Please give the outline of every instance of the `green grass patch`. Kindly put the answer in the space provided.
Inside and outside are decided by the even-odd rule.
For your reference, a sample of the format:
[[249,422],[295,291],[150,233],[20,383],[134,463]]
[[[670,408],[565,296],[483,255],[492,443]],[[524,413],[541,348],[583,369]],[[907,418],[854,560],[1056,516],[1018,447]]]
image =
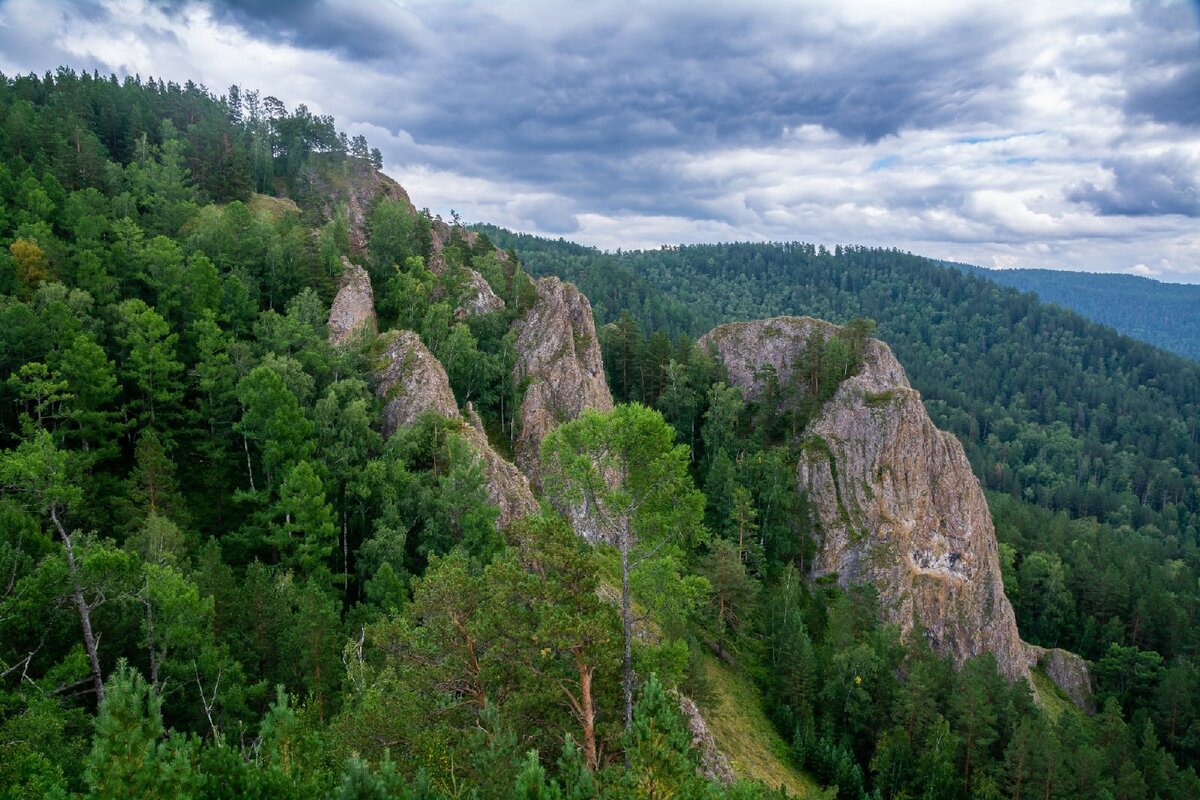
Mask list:
[[895,398],[895,392],[891,390],[886,390],[877,393],[873,392],[868,392],[864,393],[864,402],[867,407],[875,409],[882,408],[890,405]]
[[760,694],[749,679],[722,665],[714,656],[706,655],[703,660],[704,678],[707,688],[707,697],[700,705],[705,721],[719,748],[728,758],[737,777],[759,781],[771,788],[783,787],[795,797],[822,798],[823,794],[817,784],[790,763],[787,744],[774,728],[762,708]]
[[277,221],[292,213],[299,214],[300,210],[296,203],[289,199],[254,193],[246,204],[252,212],[258,217]]

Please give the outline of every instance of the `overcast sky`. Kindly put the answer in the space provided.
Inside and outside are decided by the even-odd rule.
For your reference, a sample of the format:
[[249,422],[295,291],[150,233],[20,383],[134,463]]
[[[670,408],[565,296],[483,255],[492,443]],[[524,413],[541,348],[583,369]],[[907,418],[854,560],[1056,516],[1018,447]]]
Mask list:
[[7,74],[71,67],[202,83],[219,95],[234,83],[334,117],[346,132],[366,135],[419,207],[613,249],[723,240],[796,240],[888,246],[988,266],[1042,266],[1132,273],[1200,283],[1200,23],[1197,0],[1005,2],[866,0],[851,2],[572,2],[325,0],[223,2],[0,0],[0,70]]

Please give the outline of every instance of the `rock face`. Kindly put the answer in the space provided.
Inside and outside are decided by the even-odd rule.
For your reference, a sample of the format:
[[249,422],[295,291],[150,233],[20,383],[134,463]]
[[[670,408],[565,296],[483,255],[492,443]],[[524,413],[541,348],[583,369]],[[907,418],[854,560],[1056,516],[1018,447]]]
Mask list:
[[[819,336],[823,342],[837,332],[838,327],[828,322],[808,317],[782,317],[719,326],[698,340],[698,346],[714,351],[726,368],[729,385],[741,388],[744,399],[752,401],[756,400],[764,382],[761,368],[769,366],[774,369],[781,385],[786,384],[794,369],[794,363],[805,350],[810,337]],[[889,380],[906,381],[903,371],[893,359],[890,365],[879,365],[881,369],[893,368],[896,372],[887,376]]]
[[390,331],[379,337],[382,350],[376,372],[376,394],[384,400],[383,421],[383,435],[388,438],[401,426],[412,425],[422,413],[430,411],[451,419],[459,418],[458,408],[444,368],[423,344],[417,334],[410,331]]
[[376,318],[371,281],[366,271],[342,256],[343,271],[339,279],[339,290],[333,302],[328,323],[330,343],[338,347],[351,339],[358,332],[365,329],[369,335],[374,336],[376,332]]
[[[413,424],[422,413],[431,412],[452,420],[462,420],[443,365],[431,354],[416,334],[408,331],[391,331],[380,337],[384,348],[376,375],[376,392],[386,403],[383,414],[383,434],[390,437],[399,427]],[[530,488],[528,480],[515,466],[501,457],[491,446],[478,416],[469,404],[466,418],[459,433],[480,460],[489,500],[500,508],[497,527],[502,527],[512,520],[539,511],[539,506]]]
[[536,300],[524,318],[517,323],[517,361],[512,379],[527,386],[519,413],[519,434],[516,444],[516,463],[536,485],[540,469],[540,446],[543,439],[557,425],[576,418],[586,409],[612,410],[613,402],[606,379],[590,304],[574,285],[549,277],[536,281]]
[[686,696],[680,696],[680,710],[692,736],[692,746],[699,752],[699,773],[704,779],[717,782],[726,786],[733,784],[736,778],[728,758],[719,749],[696,703]]
[[[456,319],[461,320],[503,309],[505,305],[504,301],[496,294],[483,276],[473,269],[464,267],[465,279],[463,298],[454,311]],[[428,267],[436,275],[442,276],[447,269],[444,251],[456,230],[467,245],[472,247],[478,242],[478,234],[461,226],[453,227],[439,219],[433,222],[431,232],[431,252]],[[507,253],[497,250],[497,257],[507,261]]]
[[370,166],[367,162],[357,159],[332,160],[316,158],[308,173],[308,196],[321,199],[321,211],[324,219],[331,220],[342,206],[348,219],[350,247],[357,253],[365,253],[367,248],[366,219],[372,207],[380,198],[403,202],[413,214],[417,212],[407,193],[399,183]]
[[[866,341],[860,373],[845,380],[803,432],[797,480],[814,507],[820,531],[819,549],[813,567],[814,576],[835,574],[840,585],[871,583],[878,590],[883,614],[907,635],[918,625],[934,648],[958,662],[983,653],[992,653],[1007,677],[1028,679],[1030,667],[1047,657],[1060,677],[1087,671],[1082,661],[1068,653],[1050,656],[1020,640],[1011,604],[1004,593],[994,530],[985,497],[959,442],[933,424],[890,349],[879,340]],[[770,363],[783,383],[814,333],[828,339],[838,328],[810,318],[781,318],[719,327],[702,338],[725,364],[731,381],[752,400],[760,389],[755,370]]]
[[464,298],[454,312],[456,319],[460,320],[501,310],[505,308],[505,303],[500,297],[496,295],[484,277],[476,271],[468,268],[466,272],[466,290]]
[[466,415],[468,421],[461,432],[464,439],[474,448],[481,458],[489,499],[501,509],[497,527],[503,527],[511,520],[536,513],[540,507],[533,495],[528,479],[515,465],[501,457],[491,446],[478,415],[469,402]]
[[1090,674],[1085,661],[1077,655],[1058,648],[1048,650],[1040,647],[1029,645],[1037,658],[1039,666],[1045,671],[1047,675],[1067,696],[1076,706],[1090,713],[1095,711]]

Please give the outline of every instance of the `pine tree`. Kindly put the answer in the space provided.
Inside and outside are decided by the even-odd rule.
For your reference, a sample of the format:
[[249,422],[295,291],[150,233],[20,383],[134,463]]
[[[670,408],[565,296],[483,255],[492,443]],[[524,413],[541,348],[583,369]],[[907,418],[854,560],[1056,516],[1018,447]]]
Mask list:
[[625,780],[636,796],[656,800],[690,795],[699,782],[695,757],[691,750],[691,737],[678,710],[669,700],[656,675],[652,674],[642,688],[642,695],[634,709],[633,724],[627,731],[623,742],[627,764]]

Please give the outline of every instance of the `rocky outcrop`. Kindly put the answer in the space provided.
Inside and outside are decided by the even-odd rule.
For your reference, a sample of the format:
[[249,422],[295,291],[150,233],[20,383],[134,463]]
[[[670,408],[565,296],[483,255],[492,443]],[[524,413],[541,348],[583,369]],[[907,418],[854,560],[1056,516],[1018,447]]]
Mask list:
[[[958,661],[991,652],[1005,676],[1026,679],[1044,651],[1021,642],[1010,602],[1004,593],[994,529],[984,495],[958,440],[935,427],[888,346],[874,339],[865,342],[860,371],[842,382],[834,395],[803,430],[797,480],[816,513],[820,539],[813,567],[814,576],[835,575],[840,585],[871,583],[878,591],[883,614],[907,635],[919,628],[934,648]],[[721,326],[700,339],[724,362],[730,380],[753,400],[761,388],[761,366],[772,365],[783,384],[815,336],[827,340],[838,328],[810,318],[780,318],[756,322]],[[1067,654],[1050,658],[1060,678],[1084,666]]]
[[515,444],[517,464],[536,485],[540,468],[540,445],[546,434],[563,422],[577,418],[585,409],[612,410],[613,400],[607,384],[590,304],[574,285],[549,277],[536,281],[536,302],[516,325],[518,337],[516,342],[517,360],[512,379],[526,388],[519,413],[519,435]]
[[514,465],[499,455],[490,444],[480,419],[472,405],[468,403],[466,415],[467,422],[461,433],[463,437],[480,456],[489,499],[501,510],[496,526],[503,527],[511,520],[536,513],[540,508],[533,494],[527,477]]
[[744,400],[756,401],[765,381],[765,367],[773,368],[781,385],[786,385],[797,360],[806,349],[811,338],[816,335],[824,342],[839,329],[831,323],[808,317],[784,317],[721,325],[699,339],[698,346],[715,354],[727,371],[727,384],[741,388]]
[[304,194],[306,198],[316,198],[320,205],[322,219],[332,220],[339,210],[344,210],[348,225],[350,246],[356,253],[365,253],[367,248],[367,218],[373,205],[381,199],[393,200],[405,204],[413,215],[417,212],[407,193],[399,183],[375,169],[366,161],[359,159],[335,159],[319,156],[314,158],[307,174],[308,189]]
[[[430,412],[452,420],[462,420],[444,368],[414,333],[407,331],[390,331],[379,338],[383,349],[376,369],[376,393],[386,402],[383,414],[383,432],[386,438],[402,426],[411,425],[424,413]],[[473,407],[468,403],[467,414],[459,434],[480,460],[488,498],[501,510],[496,527],[503,527],[511,520],[537,512],[539,508],[526,476],[494,450]]]
[[328,323],[330,343],[336,346],[340,346],[361,332],[373,337],[376,333],[376,318],[371,281],[366,271],[343,256],[341,260],[343,269],[338,281],[339,289],[332,305]]
[[918,394],[906,384],[884,377],[896,362],[884,344],[871,341],[862,373],[845,381],[817,418],[807,427],[798,472],[799,485],[806,490],[820,518],[821,541],[813,572],[818,575],[836,573],[841,584],[872,583],[878,590],[885,615],[906,633],[919,624],[933,648],[960,661],[985,652],[993,653],[1006,676],[1027,677],[1031,658],[1019,636],[1012,608],[1003,591],[996,540],[985,499],[958,440],[936,429],[927,415]]
[[443,366],[424,345],[417,334],[410,331],[389,331],[380,337],[381,352],[375,369],[376,393],[384,402],[382,426],[384,436],[389,438],[399,427],[411,425],[425,412],[432,412],[451,419],[459,418],[458,407]]
[[487,281],[481,274],[472,269],[466,268],[464,290],[459,304],[454,311],[456,319],[461,320],[505,309],[505,303],[500,297],[496,295]]
[[717,782],[725,786],[735,783],[736,777],[728,759],[719,749],[714,738],[710,732],[697,704],[689,698],[681,695],[679,699],[679,706],[692,738],[692,746],[699,754],[698,772],[705,780]]
[[[456,319],[461,320],[474,316],[485,314],[505,308],[505,303],[493,290],[485,278],[477,271],[468,267],[461,267],[464,279],[458,305],[454,311]],[[478,234],[460,226],[450,226],[439,218],[432,223],[431,234],[431,253],[428,264],[429,268],[435,275],[442,276],[446,273],[447,267],[444,250],[456,233],[468,247],[475,247],[479,239]],[[497,257],[507,261],[508,255],[502,251],[496,251]]]
[[1030,645],[1031,650],[1037,659],[1038,666],[1042,668],[1054,684],[1059,687],[1076,706],[1090,713],[1096,711],[1092,692],[1091,677],[1086,662],[1076,654],[1058,648],[1046,649]]

